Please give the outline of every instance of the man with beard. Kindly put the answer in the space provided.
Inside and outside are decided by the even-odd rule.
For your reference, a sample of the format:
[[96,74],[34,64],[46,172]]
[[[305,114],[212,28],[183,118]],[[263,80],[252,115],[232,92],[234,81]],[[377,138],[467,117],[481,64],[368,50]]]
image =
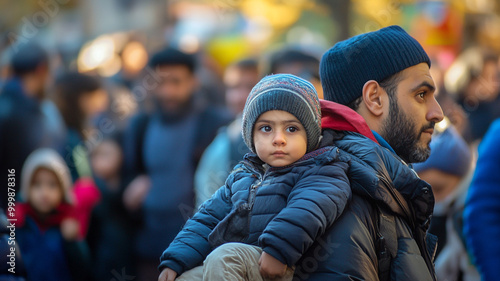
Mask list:
[[434,198],[430,186],[416,175],[410,163],[426,161],[430,154],[429,145],[435,124],[443,119],[443,113],[434,96],[435,84],[429,72],[430,60],[420,44],[399,26],[390,26],[377,31],[359,35],[338,43],[323,55],[320,67],[320,75],[326,101],[322,101],[323,145],[337,145],[351,160],[349,175],[353,196],[352,200],[339,220],[319,239],[298,264],[295,273],[297,280],[436,280],[433,262],[436,238],[427,232],[434,204]]
[[194,93],[196,88],[195,57],[172,48],[166,48],[151,57],[150,65],[155,71],[155,80],[159,83],[152,89],[153,99],[156,107],[152,113],[142,113],[132,119],[125,136],[124,148],[126,167],[126,175],[135,177],[124,193],[125,204],[130,210],[141,211],[142,225],[137,234],[136,247],[138,262],[138,280],[152,280],[158,278],[158,257],[174,238],[185,222],[193,214],[194,206],[193,176],[199,159],[204,150],[214,138],[218,128],[231,120],[229,114],[218,109],[200,104]]
[[[14,188],[18,190],[22,165],[29,154],[37,148],[45,147],[60,148],[56,146],[54,136],[50,134],[49,123],[42,105],[45,87],[49,78],[49,58],[44,49],[35,44],[15,45],[15,51],[12,56],[10,63],[11,78],[6,82],[0,94],[0,174],[4,179],[8,179],[8,170],[12,171],[13,180],[8,181],[15,184]],[[1,198],[0,208],[7,209],[7,186],[4,187]]]

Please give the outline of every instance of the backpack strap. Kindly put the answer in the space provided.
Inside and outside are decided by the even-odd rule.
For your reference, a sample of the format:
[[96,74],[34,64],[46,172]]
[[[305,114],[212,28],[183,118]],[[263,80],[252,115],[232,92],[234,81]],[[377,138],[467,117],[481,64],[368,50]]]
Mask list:
[[398,243],[397,238],[395,217],[393,215],[389,214],[382,208],[374,203],[375,214],[375,218],[376,248],[378,261],[378,265],[379,279],[382,281],[386,280],[390,280],[391,264],[392,259],[396,257]]

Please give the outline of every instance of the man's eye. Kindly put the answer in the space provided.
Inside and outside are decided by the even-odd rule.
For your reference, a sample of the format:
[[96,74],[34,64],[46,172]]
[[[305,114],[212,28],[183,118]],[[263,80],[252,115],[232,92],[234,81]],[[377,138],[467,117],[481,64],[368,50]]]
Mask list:
[[424,99],[425,97],[425,92],[422,92],[418,94],[419,98]]
[[259,130],[263,132],[270,132],[272,130],[270,126],[261,126]]
[[288,127],[287,130],[288,132],[293,133],[299,130],[297,129],[299,128],[295,127],[291,126],[293,127]]

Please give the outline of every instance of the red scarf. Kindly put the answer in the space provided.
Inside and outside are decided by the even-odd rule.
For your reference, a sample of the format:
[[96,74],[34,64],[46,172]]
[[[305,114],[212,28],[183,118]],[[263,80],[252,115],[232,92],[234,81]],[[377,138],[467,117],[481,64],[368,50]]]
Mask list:
[[59,227],[64,219],[70,218],[74,218],[74,207],[68,204],[62,204],[53,211],[48,215],[46,217],[42,218],[39,213],[32,208],[32,206],[27,203],[17,203],[16,206],[15,216],[17,220],[15,222],[16,226],[21,227],[25,224],[26,217],[31,217],[35,222],[41,231],[44,232],[52,227]]

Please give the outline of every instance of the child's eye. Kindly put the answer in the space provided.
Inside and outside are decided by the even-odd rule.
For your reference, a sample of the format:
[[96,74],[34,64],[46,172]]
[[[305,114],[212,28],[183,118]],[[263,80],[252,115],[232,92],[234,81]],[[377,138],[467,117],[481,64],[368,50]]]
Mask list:
[[261,126],[259,130],[263,132],[271,132],[272,130],[273,129],[269,126]]
[[293,133],[299,130],[297,129],[299,128],[292,126],[290,127],[288,127],[287,130],[288,132]]

